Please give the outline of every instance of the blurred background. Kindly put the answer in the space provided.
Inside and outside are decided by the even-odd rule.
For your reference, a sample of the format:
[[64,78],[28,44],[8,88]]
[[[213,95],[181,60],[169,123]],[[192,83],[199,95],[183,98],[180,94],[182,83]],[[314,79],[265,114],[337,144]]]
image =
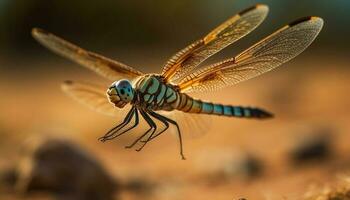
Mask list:
[[[326,199],[338,194],[344,199],[349,197],[350,144],[349,57],[350,53],[349,0],[320,1],[266,0],[233,0],[121,1],[111,0],[89,1],[0,0],[0,89],[2,93],[0,100],[0,199],[207,199],[308,199],[315,199],[320,195]],[[186,161],[179,159],[177,140],[169,134],[165,134],[155,141],[148,144],[142,152],[123,149],[137,136],[136,132],[108,143],[102,143],[96,140],[121,119],[101,115],[90,110],[72,100],[61,92],[60,85],[65,79],[110,84],[93,73],[52,53],[38,44],[30,35],[32,27],[39,27],[54,33],[84,48],[123,62],[145,72],[160,72],[163,65],[170,56],[193,41],[203,36],[229,17],[257,3],[267,4],[271,8],[268,17],[255,31],[206,61],[204,65],[235,55],[286,24],[304,16],[314,15],[322,17],[325,22],[324,28],[311,46],[298,57],[272,72],[230,88],[210,94],[194,94],[199,98],[227,104],[262,107],[276,114],[274,119],[266,121],[213,117],[204,118],[210,125],[200,138],[190,136],[195,130],[186,129],[184,146]]]

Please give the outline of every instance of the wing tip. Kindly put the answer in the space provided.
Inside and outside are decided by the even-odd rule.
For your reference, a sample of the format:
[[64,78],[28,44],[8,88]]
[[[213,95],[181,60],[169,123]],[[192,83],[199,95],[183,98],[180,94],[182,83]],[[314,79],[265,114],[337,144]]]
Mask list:
[[256,5],[249,7],[245,9],[238,13],[239,16],[241,16],[253,10],[260,9],[262,9],[268,11],[269,7],[267,5],[263,4],[256,4]]
[[310,21],[311,22],[315,22],[320,24],[323,25],[323,21],[324,22],[322,18],[317,16],[305,16],[307,17],[303,17],[296,20],[288,24],[288,26],[290,26],[291,27],[296,25],[302,23]]
[[259,3],[255,5],[255,8],[260,9],[269,9],[268,5],[265,4],[261,4]]
[[310,19],[311,21],[319,24],[321,30],[321,28],[322,28],[324,24],[324,20],[320,17],[316,16],[311,16]]
[[50,33],[40,28],[34,27],[31,32],[32,36],[36,38],[41,36],[43,35],[47,35]]

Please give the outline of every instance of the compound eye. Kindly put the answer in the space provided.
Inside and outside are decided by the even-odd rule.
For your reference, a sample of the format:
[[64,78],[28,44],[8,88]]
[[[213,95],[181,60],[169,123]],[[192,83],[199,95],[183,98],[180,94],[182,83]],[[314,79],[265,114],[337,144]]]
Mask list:
[[121,89],[120,91],[123,96],[125,93],[124,89]]

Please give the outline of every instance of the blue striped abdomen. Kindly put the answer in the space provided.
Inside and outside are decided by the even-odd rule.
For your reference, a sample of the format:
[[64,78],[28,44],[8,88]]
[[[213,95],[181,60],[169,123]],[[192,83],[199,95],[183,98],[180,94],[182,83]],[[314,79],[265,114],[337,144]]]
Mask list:
[[201,100],[197,100],[192,98],[185,94],[180,94],[181,98],[180,103],[177,109],[185,112],[194,113],[210,114],[214,115],[234,117],[255,118],[269,118],[273,116],[272,114],[268,112],[258,108],[235,106],[228,105],[216,104],[209,102],[202,102]]

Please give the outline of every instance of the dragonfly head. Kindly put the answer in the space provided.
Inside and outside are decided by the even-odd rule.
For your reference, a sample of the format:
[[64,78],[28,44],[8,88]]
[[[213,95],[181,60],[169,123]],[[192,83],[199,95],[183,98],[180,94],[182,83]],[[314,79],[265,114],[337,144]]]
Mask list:
[[124,79],[117,81],[112,84],[107,91],[107,94],[110,102],[114,104],[116,106],[120,108],[123,108],[126,104],[131,102],[132,101],[134,97],[134,93],[135,93],[130,82],[131,81],[125,80],[127,79]]

